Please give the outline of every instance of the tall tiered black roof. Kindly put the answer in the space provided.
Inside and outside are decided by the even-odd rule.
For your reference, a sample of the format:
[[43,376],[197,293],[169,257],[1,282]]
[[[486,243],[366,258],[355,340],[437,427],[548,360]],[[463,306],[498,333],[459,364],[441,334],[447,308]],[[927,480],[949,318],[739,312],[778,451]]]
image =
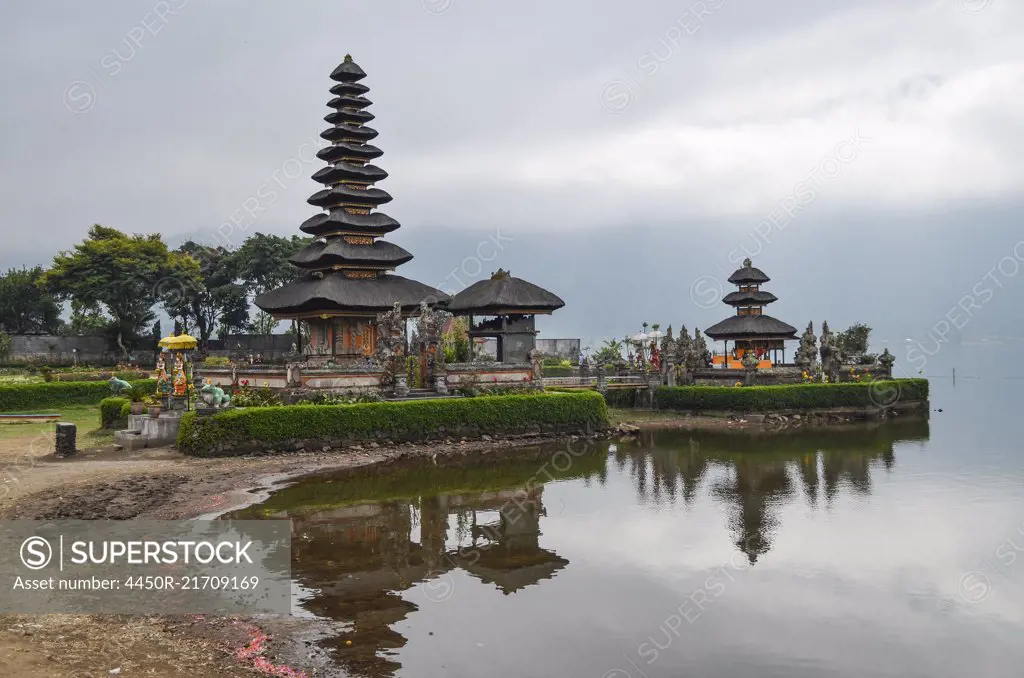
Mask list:
[[379,132],[365,125],[375,117],[366,110],[372,103],[365,95],[370,89],[359,82],[367,74],[348,56],[329,76],[336,82],[330,89],[333,98],[326,104],[333,110],[323,118],[332,125],[319,136],[333,143],[316,154],[328,164],[311,177],[326,186],[306,201],[324,211],[300,224],[300,230],[318,239],[289,259],[291,263],[308,272],[304,278],[257,297],[255,302],[262,310],[281,316],[312,313],[376,312],[389,309],[396,301],[409,310],[423,301],[445,301],[450,297],[439,290],[388,272],[413,259],[409,251],[379,239],[400,227],[399,221],[374,209],[393,200],[390,194],[372,185],[386,178],[389,173],[369,162],[381,156],[383,151],[367,142],[377,137]]

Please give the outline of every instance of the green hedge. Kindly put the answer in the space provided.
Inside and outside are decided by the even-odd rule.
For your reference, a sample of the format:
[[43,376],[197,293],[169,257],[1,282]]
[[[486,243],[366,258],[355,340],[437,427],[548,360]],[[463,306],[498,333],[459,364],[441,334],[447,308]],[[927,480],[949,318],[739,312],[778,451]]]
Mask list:
[[102,429],[113,430],[117,430],[124,429],[127,425],[127,417],[122,416],[125,406],[130,407],[130,399],[119,397],[104,398],[100,403],[100,425]]
[[607,407],[602,397],[594,392],[527,395],[515,395],[339,405],[300,405],[230,410],[210,416],[198,417],[193,413],[186,414],[179,431],[178,446],[184,453],[196,456],[215,456],[266,449],[278,449],[274,444],[338,440],[362,440],[379,436],[400,440],[419,440],[476,428],[480,433],[526,431],[534,427],[565,429],[603,428],[608,425]]
[[[99,382],[50,382],[0,386],[0,412],[10,412],[23,411],[41,408],[57,408],[70,405],[94,405],[112,394],[108,382]],[[130,384],[151,386],[155,392],[155,381],[150,379],[129,382]]]
[[[757,412],[846,407],[869,408],[909,401],[924,401],[928,399],[929,385],[927,379],[900,379],[858,383],[823,384],[817,383],[787,385],[740,387],[699,386],[683,387],[659,387],[655,393],[655,409],[696,411],[709,410],[753,411]],[[613,398],[626,397],[617,393]]]
[[630,388],[618,388],[614,389],[608,389],[604,396],[609,407],[620,409],[630,409],[642,406],[645,400],[646,389]]
[[556,365],[542,365],[542,375],[545,377],[567,377],[574,376],[578,373],[574,368]]

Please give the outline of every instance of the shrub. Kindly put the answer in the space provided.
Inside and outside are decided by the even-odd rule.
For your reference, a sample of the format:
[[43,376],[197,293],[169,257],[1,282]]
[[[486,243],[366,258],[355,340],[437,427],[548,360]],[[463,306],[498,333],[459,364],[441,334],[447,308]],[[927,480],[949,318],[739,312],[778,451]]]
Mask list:
[[559,365],[542,365],[542,373],[544,377],[567,377],[575,375],[575,371],[571,366]]
[[203,360],[202,364],[207,367],[225,367],[230,365],[230,358],[223,356],[208,356]]
[[642,399],[642,395],[647,389],[627,388],[610,389],[603,395],[609,407],[620,409],[630,409],[640,406]]
[[[94,405],[111,395],[110,386],[105,382],[48,382],[0,386],[0,412],[23,411],[39,408],[56,407],[71,405]],[[147,388],[150,393],[155,390],[155,381],[151,380],[133,381],[132,385]]]
[[356,403],[379,402],[383,400],[382,396],[379,393],[369,392],[350,391],[352,392],[315,392],[302,399],[298,404],[323,405],[356,404]]
[[265,407],[278,406],[282,405],[282,400],[279,394],[275,391],[269,388],[253,388],[245,386],[236,390],[231,395],[231,404],[240,407]]
[[384,436],[398,440],[421,440],[461,431],[496,432],[527,431],[535,427],[578,431],[586,427],[602,428],[608,425],[607,407],[600,395],[592,392],[558,394],[491,396],[468,399],[440,399],[342,405],[304,405],[230,410],[202,418],[190,413],[185,415],[179,432],[178,446],[184,453],[195,456],[219,456],[265,449],[283,449],[298,443],[324,444],[332,440],[358,440]]
[[877,380],[869,383],[848,382],[836,384],[814,383],[768,386],[756,386],[740,388],[711,386],[661,387],[654,392],[655,407],[659,409],[697,411],[705,410],[770,411],[845,407],[869,408],[899,402],[927,400],[929,391],[927,379]]
[[119,397],[104,398],[100,403],[100,424],[101,428],[109,430],[115,430],[124,429],[127,425],[127,417],[121,413],[130,411],[130,399]]
[[149,373],[141,370],[125,370],[127,371],[86,372],[72,371],[51,373],[51,379],[46,380],[61,381],[73,381],[77,382],[86,381],[108,381],[112,376],[127,381],[146,379],[150,377]]

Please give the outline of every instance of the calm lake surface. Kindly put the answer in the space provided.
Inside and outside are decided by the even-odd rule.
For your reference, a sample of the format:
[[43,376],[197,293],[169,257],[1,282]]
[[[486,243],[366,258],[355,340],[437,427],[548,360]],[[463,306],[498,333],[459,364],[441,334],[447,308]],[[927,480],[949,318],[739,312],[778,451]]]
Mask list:
[[934,379],[931,419],[852,431],[770,435],[658,432],[635,441],[528,450],[519,457],[466,466],[423,466],[322,477],[282,490],[236,517],[290,517],[294,519],[293,574],[301,601],[298,613],[333,621],[333,631],[313,644],[343,676],[575,676],[599,678],[782,676],[1004,677],[1024,675],[1024,457],[1019,446],[1019,382],[1006,380]]

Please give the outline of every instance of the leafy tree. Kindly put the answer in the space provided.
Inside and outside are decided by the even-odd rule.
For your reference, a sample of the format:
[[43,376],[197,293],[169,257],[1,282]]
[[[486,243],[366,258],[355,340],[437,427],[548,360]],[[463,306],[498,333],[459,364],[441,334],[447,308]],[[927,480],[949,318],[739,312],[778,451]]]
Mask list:
[[222,247],[211,247],[188,241],[177,249],[178,256],[172,276],[166,279],[160,293],[161,301],[166,311],[188,331],[195,327],[201,344],[205,345],[218,327],[224,332],[246,327],[248,323],[248,303],[245,288],[235,282],[235,265],[231,254]]
[[39,286],[38,282],[43,275],[43,269],[37,266],[31,269],[10,269],[6,274],[0,274],[0,327],[10,334],[56,334],[60,331],[62,323],[60,318],[61,308],[57,299]]
[[[289,263],[288,259],[297,252],[311,243],[313,239],[297,236],[288,238],[257,233],[247,239],[231,256],[235,278],[240,280],[248,294],[254,297],[279,287],[298,278],[302,274],[301,270]],[[253,322],[255,331],[266,334],[272,332],[278,323],[270,314],[259,312]]]
[[623,361],[622,353],[623,343],[615,338],[604,341],[604,345],[594,354],[592,362],[597,365],[616,364]]
[[11,339],[9,335],[2,330],[0,330],[0,359],[6,359],[10,351]]
[[456,317],[450,322],[447,330],[443,332],[441,348],[445,353],[445,361],[450,363],[455,362],[467,362],[471,359],[470,350],[470,344],[468,332],[468,321],[463,317]]
[[88,237],[70,251],[61,251],[55,256],[52,268],[44,273],[39,283],[53,294],[79,302],[85,308],[96,309],[100,304],[112,318],[111,329],[117,343],[127,358],[130,346],[155,317],[153,310],[162,280],[179,268],[178,264],[159,234],[129,236],[120,231],[97,224],[90,229]]
[[844,356],[858,356],[868,354],[869,336],[872,330],[868,325],[858,322],[841,332],[836,333],[835,338]]
[[70,320],[66,328],[68,334],[75,335],[97,335],[107,333],[111,326],[111,320],[97,303],[87,303],[72,299],[71,304],[71,313]]

